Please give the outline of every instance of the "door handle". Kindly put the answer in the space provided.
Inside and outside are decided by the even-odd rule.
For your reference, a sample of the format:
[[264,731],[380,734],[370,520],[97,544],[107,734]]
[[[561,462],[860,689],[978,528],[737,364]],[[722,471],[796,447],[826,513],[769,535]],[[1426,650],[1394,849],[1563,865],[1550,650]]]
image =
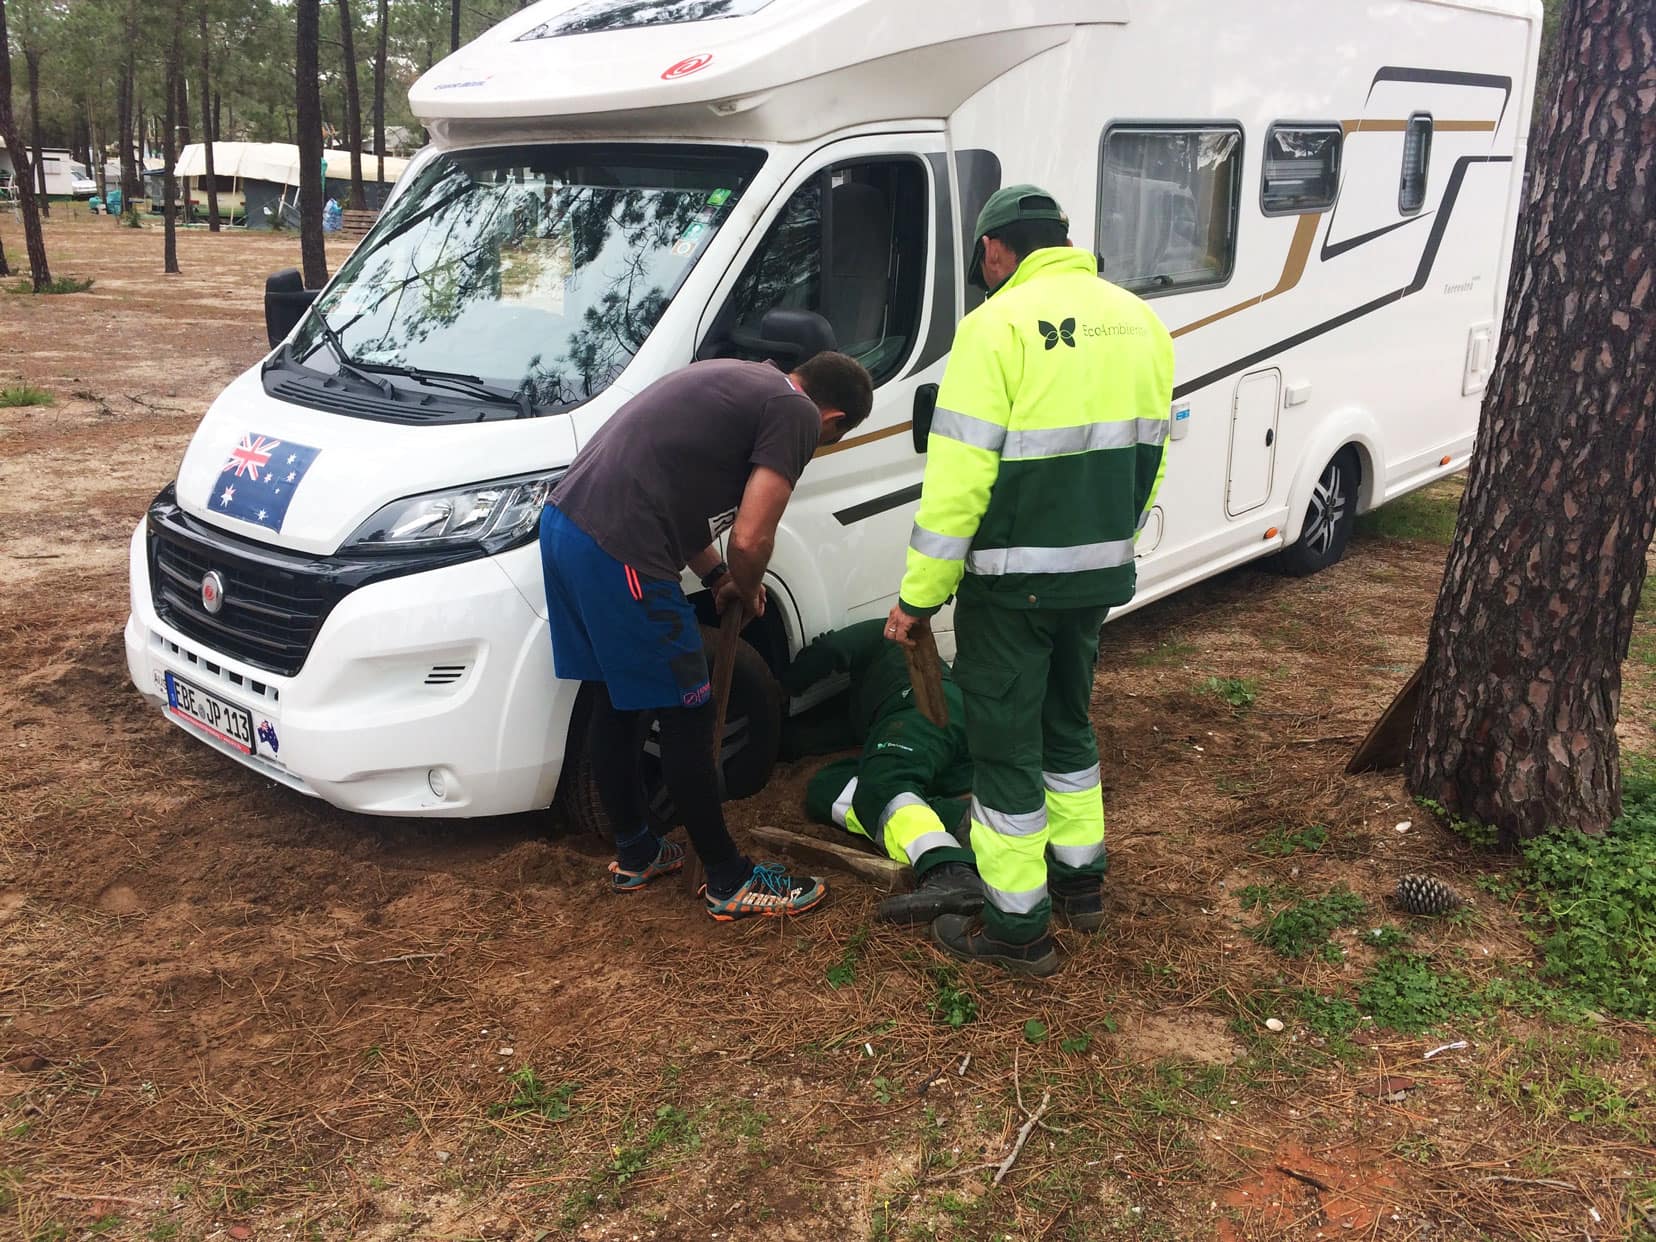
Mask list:
[[1274,444],[1274,429],[1268,428],[1265,435],[1265,446],[1269,448]]
[[917,453],[925,453],[934,415],[940,385],[933,383],[918,385],[915,391],[912,414],[912,437],[914,448]]

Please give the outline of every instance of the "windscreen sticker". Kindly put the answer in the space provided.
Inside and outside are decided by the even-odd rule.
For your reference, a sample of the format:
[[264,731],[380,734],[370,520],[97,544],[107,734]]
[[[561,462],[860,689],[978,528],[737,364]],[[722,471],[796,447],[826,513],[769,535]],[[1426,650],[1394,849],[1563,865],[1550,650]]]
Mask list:
[[249,432],[230,451],[208,503],[209,509],[280,532],[294,492],[320,453],[320,449]]
[[499,275],[501,302],[544,311],[559,316],[564,315],[566,286],[573,274],[572,236],[555,235],[550,237],[525,237],[516,246],[506,246],[501,248]]

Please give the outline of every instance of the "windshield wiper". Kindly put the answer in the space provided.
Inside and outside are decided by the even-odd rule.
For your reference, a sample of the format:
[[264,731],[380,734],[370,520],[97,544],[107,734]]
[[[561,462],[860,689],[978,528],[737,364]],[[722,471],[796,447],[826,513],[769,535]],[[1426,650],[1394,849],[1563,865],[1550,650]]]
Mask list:
[[489,383],[474,375],[438,370],[429,370],[407,365],[361,362],[355,362],[354,366],[361,370],[381,374],[404,376],[432,387],[441,387],[462,392],[493,404],[510,406],[516,409],[521,417],[533,417],[533,406],[525,389],[511,390]]
[[374,367],[369,364],[360,363],[349,354],[336,332],[320,310],[312,312],[322,337],[339,362],[338,373],[368,384],[385,395],[389,399],[396,400],[395,387],[387,382],[377,380],[366,372]]

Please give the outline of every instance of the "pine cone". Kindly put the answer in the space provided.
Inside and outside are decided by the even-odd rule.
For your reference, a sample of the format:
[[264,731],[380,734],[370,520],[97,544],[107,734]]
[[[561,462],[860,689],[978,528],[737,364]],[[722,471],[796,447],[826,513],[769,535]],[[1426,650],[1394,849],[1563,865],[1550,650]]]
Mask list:
[[1433,877],[1421,875],[1404,875],[1398,880],[1395,893],[1396,902],[1403,910],[1416,915],[1439,915],[1448,913],[1458,908],[1462,903],[1461,899],[1447,884]]

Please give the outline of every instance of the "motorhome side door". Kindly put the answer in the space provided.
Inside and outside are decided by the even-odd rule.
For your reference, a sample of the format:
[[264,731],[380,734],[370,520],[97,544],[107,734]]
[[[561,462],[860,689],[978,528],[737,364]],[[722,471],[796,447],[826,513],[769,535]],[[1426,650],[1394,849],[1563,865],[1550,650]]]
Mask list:
[[1272,368],[1246,374],[1239,380],[1234,394],[1226,498],[1227,515],[1234,517],[1262,506],[1270,496],[1275,454],[1281,383],[1280,371]]
[[839,349],[859,359],[875,379],[874,404],[869,418],[839,444],[820,451],[804,473],[785,513],[772,566],[797,599],[805,625],[824,628],[884,614],[897,597],[924,463],[911,430],[916,407],[941,377],[955,322],[954,263],[946,156],[940,133],[878,135],[835,142],[810,155],[791,175],[727,275],[704,318],[696,356],[756,356],[735,342],[758,335],[765,312],[778,308],[816,312],[830,324]]

